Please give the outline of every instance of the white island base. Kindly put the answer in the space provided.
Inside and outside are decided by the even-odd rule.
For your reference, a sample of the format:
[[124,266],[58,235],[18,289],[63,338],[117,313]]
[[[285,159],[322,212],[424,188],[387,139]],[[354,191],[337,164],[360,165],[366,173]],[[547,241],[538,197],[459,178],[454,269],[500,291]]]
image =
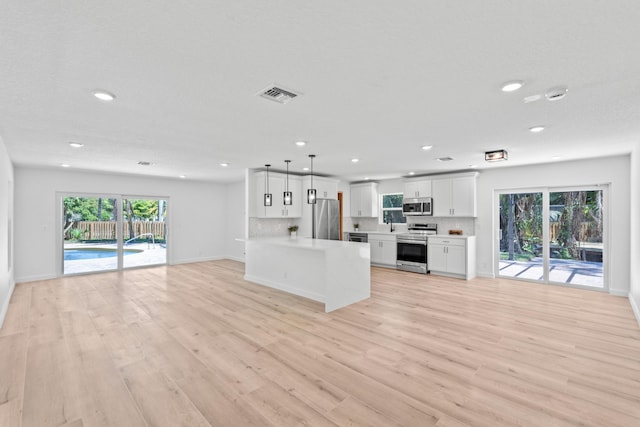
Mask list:
[[302,238],[263,238],[245,240],[245,280],[277,289],[314,300],[325,304],[325,312],[330,312],[370,297],[370,244],[329,240]]

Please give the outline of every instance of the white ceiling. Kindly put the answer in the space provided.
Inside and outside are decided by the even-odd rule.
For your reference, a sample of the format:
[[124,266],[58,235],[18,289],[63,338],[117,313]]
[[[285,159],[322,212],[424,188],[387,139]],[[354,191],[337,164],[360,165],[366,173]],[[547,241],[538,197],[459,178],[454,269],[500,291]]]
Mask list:
[[[64,162],[77,169],[226,181],[242,178],[244,170],[269,163],[284,170],[284,159],[292,159],[291,171],[299,171],[309,163],[307,154],[316,154],[315,171],[352,180],[398,177],[413,171],[420,173],[467,169],[472,163],[482,168],[549,162],[554,155],[565,160],[627,153],[640,139],[640,1],[553,0],[413,1],[262,0],[181,2],[170,0],[113,2],[77,0],[3,1],[0,16],[0,134],[15,164],[58,167]],[[284,106],[255,96],[260,90],[274,82],[304,94]],[[559,85],[568,85],[570,94],[562,101],[523,103],[523,98]],[[483,161],[483,151],[502,148],[509,151],[509,161],[491,165]],[[514,94],[499,91],[503,81],[522,79],[526,85]],[[91,92],[103,88],[118,96],[111,104],[94,99]],[[547,126],[544,132],[532,135],[527,128],[541,124]],[[68,147],[70,140],[87,144],[81,150]],[[440,164],[435,157],[450,156],[456,160]],[[296,140],[309,141],[304,149],[294,146]],[[150,167],[136,165],[140,160],[154,162]],[[419,148],[426,144],[435,146],[428,152]]]

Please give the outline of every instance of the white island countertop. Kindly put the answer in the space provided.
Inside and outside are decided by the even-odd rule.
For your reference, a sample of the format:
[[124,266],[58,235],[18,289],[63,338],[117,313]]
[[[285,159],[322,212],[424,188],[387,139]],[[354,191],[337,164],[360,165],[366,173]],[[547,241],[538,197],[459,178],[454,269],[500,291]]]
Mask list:
[[326,313],[370,297],[370,245],[366,243],[305,238],[271,237],[249,239],[245,241],[245,280],[278,289],[324,303]]
[[281,246],[285,246],[305,249],[318,250],[324,251],[329,249],[342,248],[353,248],[354,246],[367,247],[367,243],[360,243],[336,240],[314,239],[306,237],[298,237],[294,238],[286,237],[266,237],[264,238],[259,238],[249,239],[248,241],[258,242]]

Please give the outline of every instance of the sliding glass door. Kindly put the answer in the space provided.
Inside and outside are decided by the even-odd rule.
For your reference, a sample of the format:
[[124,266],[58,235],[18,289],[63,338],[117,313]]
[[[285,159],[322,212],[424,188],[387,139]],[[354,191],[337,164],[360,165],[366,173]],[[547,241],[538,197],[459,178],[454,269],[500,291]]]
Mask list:
[[542,256],[543,238],[543,192],[526,192],[524,193],[505,193],[499,195],[499,232],[500,236],[499,245],[499,276],[541,281],[545,280],[544,271],[544,260]]
[[601,188],[572,188],[570,189],[543,189],[531,191],[506,191],[498,193],[497,268],[499,277],[513,278],[573,286],[606,289],[604,265],[603,261],[606,257],[604,217],[605,211],[605,191]]
[[160,264],[166,264],[166,226],[167,200],[161,199],[137,198],[125,197],[123,201],[123,215],[122,232],[124,244],[123,255],[123,267],[126,268]]
[[116,270],[118,266],[118,250],[117,221],[119,209],[119,199],[111,197],[89,196],[63,196],[62,202],[63,208],[63,225],[62,229],[63,251],[63,274],[72,274]]
[[135,267],[163,264],[167,264],[167,226],[168,200],[164,198],[127,197],[118,195],[105,196],[73,194],[59,195],[62,207],[62,271],[63,275],[107,271]]
[[549,282],[562,283],[599,288],[604,288],[603,273],[604,228],[603,223],[603,200],[604,196],[602,190],[574,190],[572,191],[554,191],[549,193],[549,239],[548,243],[550,260],[549,277]]

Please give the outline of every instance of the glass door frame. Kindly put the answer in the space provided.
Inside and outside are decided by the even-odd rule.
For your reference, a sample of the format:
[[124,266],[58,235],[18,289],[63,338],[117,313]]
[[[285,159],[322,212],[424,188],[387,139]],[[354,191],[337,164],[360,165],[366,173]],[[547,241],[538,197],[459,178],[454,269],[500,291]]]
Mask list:
[[[594,185],[519,188],[515,189],[494,189],[493,212],[494,216],[493,245],[494,269],[496,278],[516,280],[538,283],[549,284],[566,287],[609,292],[609,286],[609,184],[599,184]],[[603,259],[602,263],[603,275],[603,286],[599,288],[591,286],[563,283],[549,280],[550,264],[550,205],[550,193],[577,191],[599,191],[603,191]],[[500,196],[504,194],[524,194],[526,193],[542,193],[542,234],[543,276],[541,280],[527,279],[504,275],[500,275],[500,242],[501,238],[500,219]]]
[[[58,261],[56,275],[58,277],[68,277],[78,275],[91,274],[120,271],[132,269],[166,265],[170,264],[169,236],[172,205],[168,196],[144,196],[103,193],[98,192],[94,193],[88,192],[73,192],[66,191],[62,192],[56,192],[56,231],[57,235],[55,253]],[[108,269],[96,271],[64,274],[64,246],[63,225],[64,197],[81,197],[92,198],[115,199],[119,209],[116,225],[117,257],[117,267],[114,269]],[[125,198],[152,199],[165,200],[167,204],[167,208],[165,235],[166,258],[164,263],[139,266],[124,267],[124,257],[123,253],[124,245],[123,233],[124,221],[124,207],[122,203]]]
[[[165,265],[169,265],[169,245],[170,247],[169,238],[171,211],[172,204],[168,196],[148,196],[128,194],[122,194],[121,196],[121,213],[118,226],[122,244],[122,249],[119,253],[119,266],[118,270],[127,270],[157,266]],[[167,206],[165,207],[166,211],[165,230],[165,262],[156,264],[146,264],[142,265],[124,266],[124,228],[127,224],[124,220],[125,212],[125,207],[122,201],[126,200],[164,200]]]

